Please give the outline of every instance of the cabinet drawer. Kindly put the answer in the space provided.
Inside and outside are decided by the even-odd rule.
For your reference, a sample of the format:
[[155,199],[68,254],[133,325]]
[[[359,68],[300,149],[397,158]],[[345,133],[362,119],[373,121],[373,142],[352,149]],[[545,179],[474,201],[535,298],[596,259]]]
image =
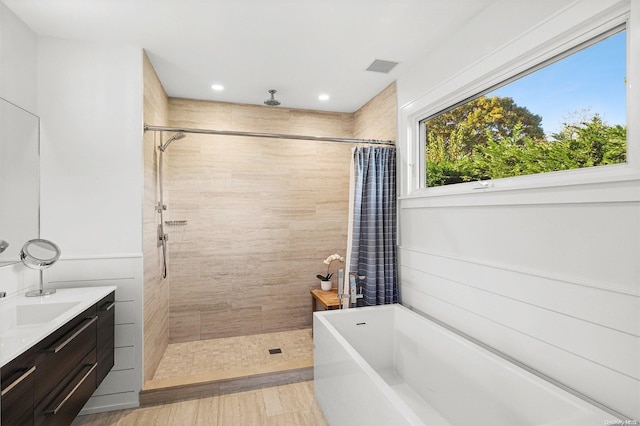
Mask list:
[[33,413],[33,391],[35,372],[36,368],[34,362],[33,350],[31,349],[1,368],[0,376],[1,374],[2,389],[0,398],[2,405],[1,417],[2,425],[10,426],[15,425],[33,425],[34,420]]
[[[34,392],[34,404],[38,405],[54,388],[62,383],[75,367],[81,364],[88,353],[92,354],[92,363],[95,362],[95,353],[97,326],[97,319],[95,305],[50,337],[36,346],[36,362],[37,368],[35,377],[37,385]],[[95,390],[96,382],[92,382]]]
[[95,353],[93,350],[73,368],[70,374],[59,384],[53,390],[35,409],[34,420],[34,425],[38,426],[51,425],[70,425],[95,390],[96,382],[96,372],[97,364],[95,360]]

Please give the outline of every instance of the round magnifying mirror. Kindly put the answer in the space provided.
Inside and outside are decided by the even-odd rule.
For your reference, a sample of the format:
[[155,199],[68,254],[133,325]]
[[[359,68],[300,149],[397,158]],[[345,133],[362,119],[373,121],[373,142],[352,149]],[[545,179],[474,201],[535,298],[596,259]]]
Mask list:
[[26,242],[20,252],[20,260],[29,268],[40,271],[40,285],[39,289],[28,292],[25,296],[41,296],[55,293],[55,289],[49,289],[45,291],[43,288],[43,281],[42,270],[51,266],[59,259],[61,252],[58,246],[49,240],[41,239],[34,239]]

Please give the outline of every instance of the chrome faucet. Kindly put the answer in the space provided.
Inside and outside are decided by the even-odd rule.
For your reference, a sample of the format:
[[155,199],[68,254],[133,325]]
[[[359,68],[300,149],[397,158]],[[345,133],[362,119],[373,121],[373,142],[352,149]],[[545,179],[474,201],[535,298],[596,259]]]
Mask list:
[[337,296],[339,300],[346,299],[344,298],[349,298],[351,297],[349,293],[338,293],[338,295]]
[[6,297],[6,292],[0,292],[0,298],[2,298]]
[[[350,306],[354,307],[357,303],[357,299],[363,298],[363,294],[357,292],[357,281],[364,281],[364,276],[359,276],[354,273],[349,273],[349,285],[343,285],[338,288],[340,290],[337,296],[340,303],[340,308],[341,310],[343,307],[342,299],[349,299]],[[362,291],[362,288],[359,289]]]
[[[338,285],[338,293],[337,295],[339,303],[339,309],[343,309],[343,299],[348,298],[350,298],[350,295],[348,291],[349,286],[344,283],[344,272],[341,268],[338,272],[339,272]],[[353,274],[349,274],[351,278],[351,276]]]

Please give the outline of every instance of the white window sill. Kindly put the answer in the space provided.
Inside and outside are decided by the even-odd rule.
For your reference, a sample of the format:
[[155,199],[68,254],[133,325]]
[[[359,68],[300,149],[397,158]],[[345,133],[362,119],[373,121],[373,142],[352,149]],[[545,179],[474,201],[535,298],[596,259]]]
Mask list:
[[637,168],[624,164],[555,172],[538,175],[520,176],[487,181],[482,183],[472,182],[429,188],[417,189],[408,194],[398,197],[402,208],[501,205],[558,204],[629,202],[640,202],[640,174]]

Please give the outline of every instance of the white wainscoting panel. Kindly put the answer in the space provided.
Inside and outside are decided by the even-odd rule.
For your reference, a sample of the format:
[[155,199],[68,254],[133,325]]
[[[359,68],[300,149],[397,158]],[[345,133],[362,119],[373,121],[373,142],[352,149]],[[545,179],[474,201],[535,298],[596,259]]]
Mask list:
[[526,304],[541,307],[549,311],[561,314],[638,336],[640,320],[640,310],[638,310],[638,297],[632,297],[628,294],[551,278],[507,269],[499,266],[472,262],[410,249],[403,247],[400,251],[403,265],[410,265],[414,269],[435,278],[448,280],[463,286],[469,286],[482,291]]
[[121,347],[132,347],[136,346],[136,340],[137,326],[140,325],[132,324],[115,324],[115,344],[116,348]]
[[629,416],[640,417],[640,338],[638,331],[640,316],[637,296],[579,284],[554,280],[549,278],[401,247],[399,253],[402,303],[436,318],[572,388]]
[[401,202],[400,227],[400,246],[477,262],[552,278],[556,280],[606,288],[623,293],[640,296],[638,261],[640,249],[640,201],[623,203],[559,204],[536,205],[486,206],[419,208],[404,208],[406,203]]
[[62,259],[47,272],[48,286],[58,288],[116,285],[115,328],[115,365],[101,385],[87,403],[80,414],[88,414],[130,408],[139,406],[139,392],[142,387],[143,368],[142,363],[143,339],[142,302],[143,274],[142,256],[134,256],[70,259]]

